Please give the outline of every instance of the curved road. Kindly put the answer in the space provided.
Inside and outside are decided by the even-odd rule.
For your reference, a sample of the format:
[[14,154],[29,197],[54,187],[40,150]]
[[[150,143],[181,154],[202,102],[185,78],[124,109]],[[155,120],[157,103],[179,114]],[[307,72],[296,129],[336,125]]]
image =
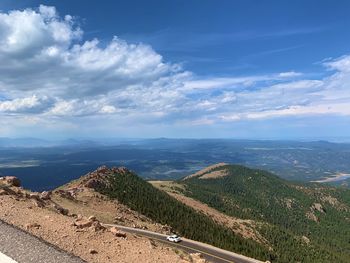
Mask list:
[[170,242],[166,240],[166,235],[161,234],[149,231],[117,225],[111,224],[103,224],[106,226],[114,226],[126,232],[142,236],[165,243],[170,246],[175,247],[187,252],[192,253],[201,253],[204,258],[212,262],[217,263],[263,263],[261,261],[246,257],[242,255],[238,254],[232,252],[217,248],[213,246],[195,241],[183,238],[180,243],[176,243]]
[[[86,262],[76,257],[64,251],[20,229],[5,223],[0,220],[0,263],[49,263],[81,263]],[[146,237],[158,241],[162,242],[168,245],[190,253],[201,253],[203,257],[212,262],[219,263],[226,263],[230,262],[239,263],[262,263],[262,261],[255,260],[238,254],[217,248],[206,244],[183,238],[182,242],[178,243],[173,243],[166,240],[166,235],[144,230],[117,225],[105,224],[105,226],[114,226],[126,232]]]

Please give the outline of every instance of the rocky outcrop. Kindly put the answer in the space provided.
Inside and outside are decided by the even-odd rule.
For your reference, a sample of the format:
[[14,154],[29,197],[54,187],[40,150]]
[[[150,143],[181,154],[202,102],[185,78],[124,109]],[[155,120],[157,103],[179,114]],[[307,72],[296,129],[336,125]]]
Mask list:
[[109,168],[106,166],[101,166],[93,172],[89,173],[83,177],[81,178],[80,187],[84,187],[94,189],[103,188],[107,188],[110,186],[109,177],[110,176],[114,174],[123,174],[130,173],[130,172],[127,168],[123,167],[117,167]]
[[306,213],[306,217],[310,220],[314,221],[315,222],[319,222],[319,218],[312,212],[311,213],[310,211]]
[[40,194],[40,198],[43,200],[50,200],[52,195],[52,192],[50,191],[44,191]]
[[105,227],[101,225],[101,223],[97,220],[95,216],[91,216],[88,218],[83,218],[83,217],[79,215],[74,221],[73,224],[77,229],[89,229],[95,231],[93,232],[103,231],[106,229]]
[[310,239],[307,237],[303,235],[301,238],[301,239],[304,243],[309,244],[310,243]]
[[76,195],[79,190],[76,188],[71,188],[73,189],[65,190],[60,189],[55,191],[56,194],[62,198],[73,200],[76,198]]
[[0,177],[0,182],[6,185],[10,186],[19,187],[21,186],[21,182],[20,181],[17,177],[13,176],[6,176],[4,177]]
[[313,211],[318,211],[322,213],[325,213],[325,211],[321,204],[319,203],[314,203],[311,208]]

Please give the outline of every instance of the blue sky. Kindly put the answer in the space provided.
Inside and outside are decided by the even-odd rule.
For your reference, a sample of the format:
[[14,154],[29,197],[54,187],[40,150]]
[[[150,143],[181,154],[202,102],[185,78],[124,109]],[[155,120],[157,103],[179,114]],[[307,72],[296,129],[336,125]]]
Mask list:
[[68,137],[213,137],[238,138],[307,138],[312,139],[342,137],[348,136],[350,129],[350,34],[349,1],[224,1],[179,1],[132,1],[34,1],[1,1],[0,6],[0,106],[0,136],[18,137],[22,136],[55,138]]

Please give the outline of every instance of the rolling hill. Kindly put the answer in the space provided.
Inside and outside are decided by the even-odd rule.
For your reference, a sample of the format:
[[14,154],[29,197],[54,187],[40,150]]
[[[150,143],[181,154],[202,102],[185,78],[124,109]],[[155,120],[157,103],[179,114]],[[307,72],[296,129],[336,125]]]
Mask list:
[[277,262],[349,262],[350,254],[350,191],[346,189],[330,187],[319,184],[306,184],[286,181],[266,171],[253,169],[238,165],[219,164],[205,169],[181,180],[162,188],[170,194],[176,193],[200,202],[217,211],[230,217],[254,221],[256,229],[266,241],[272,256],[271,260]]

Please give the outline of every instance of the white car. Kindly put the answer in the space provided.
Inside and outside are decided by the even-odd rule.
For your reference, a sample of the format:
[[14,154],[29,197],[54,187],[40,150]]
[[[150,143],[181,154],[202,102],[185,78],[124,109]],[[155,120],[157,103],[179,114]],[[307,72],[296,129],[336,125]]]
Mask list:
[[181,238],[177,235],[173,235],[169,236],[166,238],[168,241],[177,243],[181,241]]

